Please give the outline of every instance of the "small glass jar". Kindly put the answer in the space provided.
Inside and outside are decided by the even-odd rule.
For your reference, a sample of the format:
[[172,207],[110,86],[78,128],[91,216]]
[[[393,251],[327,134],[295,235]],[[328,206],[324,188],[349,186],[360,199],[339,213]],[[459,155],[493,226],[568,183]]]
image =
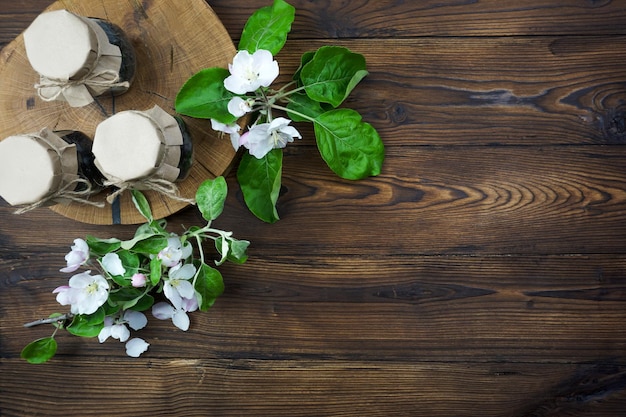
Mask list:
[[39,97],[46,101],[64,100],[74,107],[80,107],[91,103],[94,97],[106,94],[120,95],[128,90],[134,78],[136,69],[136,59],[133,46],[120,28],[116,25],[103,19],[82,17],[63,9],[40,14],[24,32],[24,41],[28,59],[32,67],[40,76],[40,81],[36,86]]
[[37,133],[9,136],[0,142],[0,195],[12,206],[28,205],[32,208],[71,201],[94,203],[87,200],[89,195],[99,192],[102,188],[104,178],[95,165],[89,138],[80,131],[66,131],[54,132],[49,129],[44,129]]
[[193,161],[193,146],[191,138],[182,119],[173,117],[156,105],[152,109],[145,111],[132,110],[119,112],[99,124],[94,135],[93,150],[96,165],[107,179],[107,184],[123,188],[150,189],[155,183],[164,184],[183,180],[187,177]]

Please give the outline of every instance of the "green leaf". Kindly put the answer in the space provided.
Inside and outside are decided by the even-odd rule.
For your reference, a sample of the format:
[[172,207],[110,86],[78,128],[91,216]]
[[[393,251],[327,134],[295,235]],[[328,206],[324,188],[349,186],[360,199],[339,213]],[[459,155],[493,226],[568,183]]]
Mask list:
[[137,209],[148,222],[152,222],[153,218],[150,206],[148,201],[145,196],[140,190],[131,189],[132,200],[134,204]]
[[222,213],[228,191],[226,181],[223,177],[216,177],[218,178],[205,180],[198,188],[196,195],[196,200],[197,206],[205,220],[210,221],[214,220]]
[[126,276],[131,277],[137,272],[140,264],[139,258],[136,254],[129,251],[122,250],[118,252],[122,264],[126,271]]
[[282,163],[282,149],[274,149],[260,159],[258,159],[248,153],[243,154],[237,173],[237,178],[239,183],[246,203],[251,212],[260,219],[269,223],[273,223],[280,219],[275,206],[278,198],[281,185]]
[[34,341],[25,346],[21,352],[21,357],[32,364],[38,364],[46,362],[54,356],[57,350],[57,341],[52,337],[46,337]]
[[143,228],[141,227],[137,229],[135,236],[134,235],[133,239],[121,242],[121,248],[125,250],[129,250],[134,248],[138,243],[142,241],[153,237],[157,235],[157,233],[148,227]]
[[302,86],[302,82],[300,77],[301,75],[302,68],[309,62],[313,59],[315,55],[315,51],[306,51],[301,57],[301,63],[299,67],[294,74],[292,78],[295,82],[296,81],[298,86]]
[[109,294],[109,302],[114,305],[124,308],[127,304],[130,305],[134,305],[143,295],[143,291],[139,289],[131,287],[125,287],[115,291],[111,291]]
[[365,58],[362,54],[354,53],[345,47],[333,46],[323,46],[317,50],[313,58],[302,68],[300,78],[307,94],[313,100],[330,104],[334,107],[339,106],[362,79],[367,75]]
[[197,118],[214,119],[222,123],[231,124],[238,119],[230,113],[227,107],[228,103],[235,95],[224,88],[224,80],[229,76],[229,72],[226,68],[214,67],[212,68],[204,69],[197,73],[187,80],[178,93],[175,102],[175,111],[181,114]]
[[246,50],[251,53],[261,49],[268,50],[275,56],[281,50],[285,43],[295,17],[295,8],[289,4],[282,0],[275,0],[272,6],[263,7],[259,9],[251,15],[243,29],[238,48],[240,50]]
[[[287,106],[288,112],[288,117],[292,120],[296,122],[306,121],[310,122],[311,120],[316,118],[327,110],[323,108],[319,102],[313,100],[304,93],[296,93],[289,96],[289,102]],[[303,115],[309,117],[309,118],[301,116]]]
[[152,285],[155,286],[158,284],[161,278],[162,274],[162,260],[156,257],[154,257],[150,262],[150,274],[149,278]]
[[143,294],[143,295],[134,299],[130,300],[126,302],[122,305],[122,309],[126,310],[129,309],[137,311],[144,311],[150,308],[154,303],[154,297],[149,294]]
[[215,301],[224,291],[224,285],[221,273],[216,269],[202,263],[199,268],[198,276],[195,285],[195,289],[199,297],[199,307],[201,311],[206,311],[213,305]]
[[74,316],[71,324],[66,327],[66,330],[73,335],[83,337],[93,337],[97,336],[104,326],[104,319],[105,315],[104,308],[99,308],[96,312],[90,315],[84,315],[82,314]]
[[[229,239],[228,251],[225,258],[229,261],[237,264],[241,264],[245,263],[248,258],[247,252],[250,242],[245,240]],[[222,255],[222,245],[223,239],[220,235],[215,241],[216,248]]]
[[133,252],[144,254],[157,254],[163,249],[167,246],[168,242],[166,237],[158,235],[160,236],[152,236],[145,239],[139,241],[131,248]]
[[101,239],[91,236],[86,236],[86,241],[89,247],[90,251],[94,254],[98,256],[102,256],[110,252],[112,252],[120,248],[121,244],[120,240],[115,238],[107,239]]
[[339,176],[346,179],[359,179],[369,176],[375,176],[380,174],[381,169],[384,158],[384,146],[377,132],[370,124],[363,122],[360,113],[350,109],[338,109],[322,114],[315,120],[314,127],[318,148],[322,157],[330,168]]

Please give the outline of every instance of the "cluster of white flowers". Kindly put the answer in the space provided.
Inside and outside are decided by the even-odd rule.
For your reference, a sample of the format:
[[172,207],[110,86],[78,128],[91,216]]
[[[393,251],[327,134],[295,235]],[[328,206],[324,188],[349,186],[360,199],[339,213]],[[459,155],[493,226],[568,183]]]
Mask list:
[[[242,146],[248,149],[249,153],[259,159],[263,158],[271,149],[283,148],[296,138],[301,139],[301,135],[294,127],[290,126],[291,120],[282,117],[272,118],[271,113],[271,104],[263,91],[259,92],[260,89],[269,87],[279,74],[279,66],[269,51],[260,49],[252,54],[245,50],[238,52],[229,66],[230,75],[224,81],[224,87],[229,91],[239,95],[232,98],[228,104],[228,110],[234,117],[241,117],[250,112],[259,111],[266,120],[263,124],[255,122],[246,133],[240,134],[241,127],[236,123],[228,125],[212,119],[212,129],[229,134],[233,146],[236,151]],[[253,97],[245,95],[249,93],[258,93]]]
[[[167,270],[163,278],[163,293],[170,303],[160,302],[152,305],[152,313],[155,318],[163,320],[171,319],[176,327],[184,331],[189,329],[190,321],[187,313],[197,310],[199,305],[196,292],[191,281],[196,273],[196,268],[191,262],[185,263],[192,257],[192,247],[188,242],[183,245],[179,236],[171,236],[166,247],[156,255]],[[126,272],[118,253],[108,253],[99,260],[104,274],[92,275],[90,270],[73,275],[69,280],[68,285],[56,288],[53,293],[57,294],[56,299],[61,305],[69,305],[72,314],[93,314],[109,300],[110,283],[106,277],[124,276]],[[110,337],[126,342],[126,351],[129,356],[138,357],[148,349],[149,343],[140,338],[130,339],[130,329],[139,330],[146,326],[148,318],[141,312],[128,309],[113,316],[107,316],[104,321],[104,326],[97,336],[101,344]],[[89,261],[89,247],[83,239],[75,239],[70,251],[65,257],[67,265],[61,272],[74,272]],[[146,286],[147,278],[144,273],[137,273],[132,276],[131,285],[137,288]]]

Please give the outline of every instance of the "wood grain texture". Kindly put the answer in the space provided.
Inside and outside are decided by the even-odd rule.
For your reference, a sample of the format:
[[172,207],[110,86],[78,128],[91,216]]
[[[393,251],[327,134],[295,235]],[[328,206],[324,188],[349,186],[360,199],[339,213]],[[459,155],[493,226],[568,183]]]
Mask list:
[[[626,70],[626,5],[618,1],[420,1],[293,1],[298,13],[288,43],[278,57],[283,82],[298,65],[301,52],[334,43],[365,54],[370,73],[346,103],[378,129],[388,151],[381,176],[356,182],[337,179],[320,159],[310,125],[296,124],[304,138],[285,149],[278,224],[266,225],[247,212],[234,172],[227,176],[229,191],[225,212],[214,224],[252,242],[247,264],[222,266],[227,290],[208,313],[193,313],[188,333],[153,318],[141,334],[152,346],[139,360],[126,357],[122,343],[59,335],[59,356],[44,366],[30,366],[19,358],[20,349],[31,339],[50,335],[51,327],[23,328],[21,324],[61,310],[51,291],[68,279],[58,271],[75,236],[132,237],[133,225],[101,226],[78,223],[43,208],[17,217],[0,201],[0,415],[5,416],[124,416],[128,415],[241,416],[391,416],[622,417],[626,408]],[[41,0],[28,0],[0,8],[0,44],[10,42],[9,33],[27,25],[47,4]],[[209,1],[235,41],[249,14],[268,1]],[[189,207],[167,218],[172,232],[203,223],[197,209]]]
[[[291,38],[397,38],[423,36],[515,36],[552,34],[563,35],[599,34],[604,35],[626,34],[626,11],[621,0],[527,0],[522,3],[509,0],[435,0],[413,1],[389,0],[321,1],[295,0],[290,2],[298,11]],[[240,14],[250,15],[256,7],[246,0],[209,0],[211,5],[221,17],[233,38],[238,39],[245,21],[240,19]]]

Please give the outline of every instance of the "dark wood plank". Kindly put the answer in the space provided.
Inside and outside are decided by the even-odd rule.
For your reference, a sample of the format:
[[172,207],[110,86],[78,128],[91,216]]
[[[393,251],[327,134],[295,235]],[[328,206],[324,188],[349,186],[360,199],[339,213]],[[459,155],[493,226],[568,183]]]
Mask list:
[[[436,415],[465,417],[484,416],[596,416],[619,415],[626,403],[626,396],[619,392],[625,382],[624,368],[608,365],[599,371],[593,366],[536,364],[532,369],[522,364],[417,364],[409,362],[392,363],[382,360],[376,362],[340,361],[294,361],[222,360],[207,357],[191,360],[124,360],[106,364],[105,370],[94,379],[93,368],[102,368],[104,362],[97,360],[78,361],[74,364],[51,364],[44,367],[34,367],[6,360],[10,372],[3,372],[2,392],[3,417],[43,414],[49,416],[79,415],[84,416],[172,415],[203,416],[253,415],[266,416],[420,416],[431,417]],[[83,403],[77,399],[103,398],[102,388],[96,382],[98,378],[115,384],[106,393],[106,400]]]
[[558,144],[626,144],[626,68],[620,55],[614,51],[626,49],[626,37],[613,37],[609,43],[602,37],[546,37],[516,38],[439,38],[391,40],[359,40],[336,42],[293,41],[288,44],[278,58],[284,84],[299,65],[299,57],[305,52],[326,44],[340,44],[365,55],[370,73],[350,96],[345,105],[356,109],[378,129],[386,145],[413,145],[430,144],[445,145],[512,144],[535,145]]
[[[465,1],[400,1],[390,0],[322,1],[294,0],[289,2],[296,7],[296,20],[293,26],[291,38],[363,38],[367,37],[384,38],[391,37],[396,38],[422,36],[503,36],[587,34],[600,34],[605,35],[626,34],[626,8],[623,2],[616,0],[589,1],[530,0],[523,3],[497,0]],[[233,37],[238,39],[245,23],[241,16],[250,15],[258,6],[246,0],[208,0]]]
[[[254,257],[244,266],[228,265],[222,268],[226,283],[226,292],[209,312],[192,314],[192,326],[187,334],[177,330],[171,323],[150,319],[150,325],[140,335],[154,344],[144,358],[194,359],[208,356],[225,359],[314,359],[375,361],[379,360],[423,362],[520,362],[581,363],[621,358],[626,340],[626,257],[622,256],[514,256],[480,257],[390,256],[385,258],[288,256]],[[20,349],[31,340],[49,335],[52,327],[23,328],[20,324],[66,310],[57,304],[51,291],[66,282],[67,276],[58,272],[61,255],[21,252],[22,259],[0,262],[0,273],[5,279],[0,287],[0,300],[4,317],[0,345],[3,357],[17,359]],[[101,345],[94,339],[82,340],[63,333],[58,336],[60,362],[83,357],[124,357],[123,346],[113,340]]]
[[[495,0],[475,2],[400,2],[383,0],[373,1],[364,0],[344,2],[294,0],[289,2],[296,7],[297,16],[289,39],[390,38],[433,36],[525,36],[548,35],[626,35],[626,8],[620,1],[612,0],[582,2],[571,0],[566,2],[555,0],[534,0],[521,5]],[[4,24],[0,32],[0,47],[20,34],[40,12],[53,1],[47,0],[32,0],[27,3],[4,0],[0,6],[0,16],[4,14],[6,22],[13,22],[10,26]],[[247,0],[208,0],[208,4],[214,9],[233,38],[237,41],[249,15],[260,6]],[[259,4],[268,5],[272,2],[264,2]]]
[[[230,195],[227,209],[218,221],[219,226],[253,242],[252,252],[255,256],[314,254],[319,256],[336,254],[378,256],[400,255],[505,254],[623,254],[626,248],[626,194],[624,183],[626,148],[622,146],[486,147],[389,147],[382,176],[357,182],[338,179],[325,165],[314,147],[287,148],[283,174],[283,192],[278,204],[278,210],[283,219],[272,225],[259,222],[246,208],[233,175],[229,176]],[[72,238],[67,231],[72,229],[77,237],[89,233],[105,238],[119,230],[131,238],[132,228],[101,229],[71,222],[42,209],[27,214],[4,226],[8,248],[36,246],[47,249],[55,241],[63,251],[70,246]],[[201,222],[198,211],[192,209],[170,219],[173,227]],[[43,221],[48,227],[45,241],[19,231],[35,230]],[[4,216],[10,216],[8,207]]]

